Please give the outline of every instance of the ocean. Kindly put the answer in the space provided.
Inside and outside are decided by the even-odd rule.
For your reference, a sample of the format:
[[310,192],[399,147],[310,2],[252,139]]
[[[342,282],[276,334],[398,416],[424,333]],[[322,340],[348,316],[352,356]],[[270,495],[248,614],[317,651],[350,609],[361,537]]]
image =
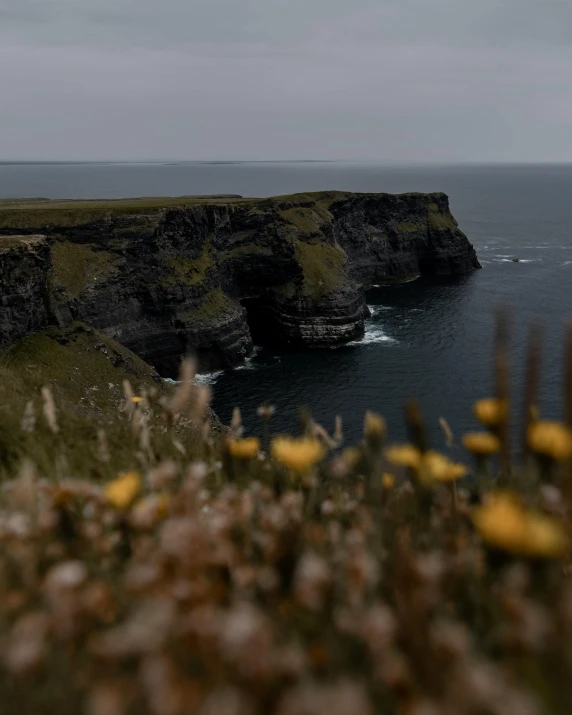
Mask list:
[[444,416],[457,436],[476,426],[471,414],[471,404],[480,397],[488,396],[492,386],[492,359],[495,305],[504,304],[512,310],[511,357],[514,402],[518,407],[521,402],[527,330],[536,319],[545,325],[540,408],[544,417],[560,417],[565,329],[572,315],[572,217],[569,209],[572,192],[572,165],[511,165],[430,166],[304,162],[280,163],[206,163],[176,162],[161,164],[0,164],[0,198],[110,198],[225,193],[260,197],[298,192],[336,189],[363,192],[445,191],[450,197],[452,212],[475,247],[484,269],[458,278],[421,279],[407,284],[370,290],[367,301],[372,311],[364,341],[333,350],[316,351],[260,349],[245,367],[201,378],[213,385],[214,407],[223,420],[228,421],[235,406],[241,407],[246,428],[255,433],[261,430],[256,408],[267,400],[278,407],[271,426],[275,432],[296,430],[298,408],[306,405],[325,428],[333,428],[335,415],[342,414],[347,442],[359,439],[365,410],[379,410],[388,420],[391,439],[404,439],[403,402],[409,395],[419,397],[435,444],[443,442],[437,421]]

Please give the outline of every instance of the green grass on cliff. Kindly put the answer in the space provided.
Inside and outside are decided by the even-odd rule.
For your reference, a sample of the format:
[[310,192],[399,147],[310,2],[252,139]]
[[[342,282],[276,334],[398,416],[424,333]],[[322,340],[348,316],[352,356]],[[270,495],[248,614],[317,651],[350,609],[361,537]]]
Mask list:
[[281,204],[304,205],[309,205],[320,201],[326,208],[336,201],[346,199],[357,194],[351,192],[337,191],[323,191],[321,192],[311,192],[299,193],[288,195],[281,195],[269,198],[269,201],[277,202]]
[[52,246],[52,253],[54,280],[55,284],[62,284],[72,296],[76,297],[80,295],[85,286],[96,281],[104,281],[114,273],[113,261],[117,256],[107,251],[99,250],[95,247],[86,244],[64,241],[56,241]]
[[189,324],[194,324],[199,325],[217,316],[221,316],[235,308],[234,304],[225,294],[222,289],[218,288],[210,292],[204,297],[199,305],[194,310],[178,314],[180,319]]
[[221,256],[221,261],[231,260],[247,256],[257,255],[272,256],[272,249],[252,244],[248,244],[237,246],[226,252]]
[[128,378],[146,385],[161,385],[161,381],[155,370],[141,359],[112,339],[107,338],[97,331],[81,323],[74,323],[69,328],[48,330],[28,336],[0,354],[0,364],[4,375],[8,372],[14,377],[22,380],[27,388],[50,385],[59,398],[68,401],[79,409],[83,407],[89,410],[108,410],[116,401],[121,389],[121,380]]
[[[166,388],[154,369],[121,345],[79,322],[65,329],[48,330],[25,338],[0,354],[0,476],[6,471],[15,468],[24,453],[41,468],[52,463],[56,452],[62,452],[67,463],[66,469],[72,470],[94,455],[97,445],[97,431],[99,427],[109,428],[110,447],[125,468],[133,467],[133,455],[123,454],[124,440],[130,436],[118,427],[117,407],[123,399],[122,384],[125,379],[130,380],[135,391],[158,389],[161,394],[166,394]],[[42,417],[42,398],[40,392],[43,386],[50,386],[57,404],[60,432],[54,436],[48,429]],[[32,435],[22,430],[21,425],[25,405],[30,400],[32,404],[38,427]]]
[[21,201],[0,202],[0,229],[10,230],[43,229],[51,227],[66,228],[85,225],[98,221],[132,215],[134,216],[160,214],[163,210],[173,208],[183,208],[190,205],[248,203],[253,200],[186,197],[158,197],[133,199],[90,201]]
[[319,202],[317,202],[307,207],[298,207],[281,210],[280,214],[283,219],[292,224],[303,234],[310,235],[319,235],[321,227],[333,218],[327,207]]
[[[310,206],[324,219],[332,203],[361,195],[368,196],[376,196],[376,194],[354,194],[349,192],[325,191],[323,192],[305,193],[272,197],[268,199],[184,196],[180,197],[148,197],[113,200],[95,200],[87,201],[38,199],[18,200],[0,200],[0,230],[6,231],[31,230],[47,230],[51,228],[67,228],[85,225],[98,221],[128,216],[151,216],[160,214],[166,209],[205,205],[239,205],[257,207],[264,212],[267,206],[277,205],[282,212],[301,207],[303,211]],[[398,199],[422,194],[401,194],[394,197]],[[307,226],[306,217],[297,220]],[[391,198],[391,194],[379,194]]]
[[190,286],[198,285],[202,283],[210,270],[216,265],[215,260],[214,250],[211,243],[211,236],[205,242],[200,256],[194,260],[183,256],[169,256],[163,260],[163,268],[161,277],[159,282],[165,287]]
[[415,233],[424,227],[422,224],[413,222],[399,222],[394,225],[394,229],[399,233]]
[[320,299],[339,289],[347,278],[346,270],[347,260],[347,255],[339,246],[322,243],[308,243],[297,240],[295,246],[297,256],[303,271],[303,294],[313,299]]
[[454,218],[451,214],[445,214],[440,211],[438,205],[432,202],[429,206],[429,212],[428,219],[429,225],[432,229],[454,231],[458,230],[458,226]]

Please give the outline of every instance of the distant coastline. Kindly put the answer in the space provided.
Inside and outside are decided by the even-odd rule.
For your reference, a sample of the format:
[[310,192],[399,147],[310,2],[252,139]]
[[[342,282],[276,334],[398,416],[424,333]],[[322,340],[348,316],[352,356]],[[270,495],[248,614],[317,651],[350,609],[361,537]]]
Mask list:
[[0,166],[49,166],[72,165],[99,165],[103,166],[124,165],[147,165],[168,166],[191,165],[231,165],[254,164],[319,164],[352,163],[354,160],[330,160],[308,159],[282,160],[275,160],[111,160],[107,161],[91,160],[0,160]]

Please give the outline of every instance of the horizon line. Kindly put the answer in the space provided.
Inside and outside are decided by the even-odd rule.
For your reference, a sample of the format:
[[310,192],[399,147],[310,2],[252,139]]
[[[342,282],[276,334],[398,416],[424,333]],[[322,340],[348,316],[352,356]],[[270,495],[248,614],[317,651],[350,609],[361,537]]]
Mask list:
[[31,165],[118,165],[125,164],[182,165],[186,164],[207,165],[269,164],[322,164],[345,163],[400,165],[419,166],[466,166],[471,165],[492,166],[496,165],[509,166],[539,166],[568,165],[572,164],[572,160],[507,160],[424,160],[402,159],[249,159],[175,159],[171,158],[159,159],[149,159],[0,159],[0,166]]

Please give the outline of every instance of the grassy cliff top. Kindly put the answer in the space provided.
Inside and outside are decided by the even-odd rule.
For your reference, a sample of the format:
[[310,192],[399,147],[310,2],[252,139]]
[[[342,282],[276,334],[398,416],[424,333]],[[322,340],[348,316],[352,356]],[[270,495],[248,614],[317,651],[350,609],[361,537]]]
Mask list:
[[247,201],[243,199],[232,199],[184,197],[150,197],[116,200],[91,200],[85,201],[63,200],[44,200],[0,201],[0,229],[24,230],[32,227],[53,226],[66,227],[83,225],[100,220],[132,215],[153,215],[170,208],[180,208],[190,205],[218,204],[223,205]]
[[264,199],[256,198],[236,198],[220,196],[147,197],[110,200],[60,200],[38,199],[0,199],[0,230],[27,230],[50,226],[63,227],[78,226],[109,218],[144,214],[148,215],[159,214],[165,209],[182,208],[189,206],[268,205],[272,203],[298,205],[320,202],[331,203],[357,196],[397,196],[401,198],[426,196],[428,200],[442,194],[423,194],[413,193],[397,195],[385,194],[356,194],[349,192],[331,191],[276,196]]

